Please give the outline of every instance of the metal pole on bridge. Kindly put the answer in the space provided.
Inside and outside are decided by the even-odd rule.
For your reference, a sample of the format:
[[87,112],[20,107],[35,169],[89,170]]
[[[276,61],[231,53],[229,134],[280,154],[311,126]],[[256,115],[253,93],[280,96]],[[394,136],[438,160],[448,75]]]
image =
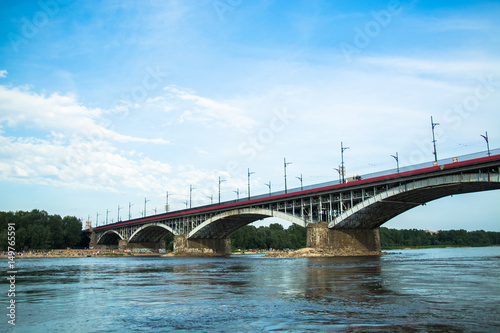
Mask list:
[[437,165],[437,158],[436,143],[434,129],[440,123],[434,123],[433,121],[433,117],[431,116],[432,133],[433,139],[433,145],[434,151],[433,153],[435,158],[435,162]]
[[300,177],[295,177],[300,180],[301,186],[301,192],[303,189],[303,177],[301,173]]
[[396,160],[397,164],[397,173],[399,173],[399,163],[398,152],[396,152],[396,155],[390,155]]
[[345,170],[344,163],[343,154],[345,150],[350,149],[349,147],[343,147],[343,142],[341,142],[341,169],[340,167],[342,179],[342,183],[344,183],[345,179]]
[[285,188],[285,193],[287,193],[287,182],[286,169],[287,165],[292,164],[292,162],[288,162],[287,164],[286,159],[285,157],[284,159],[284,172]]
[[219,175],[219,180],[218,184],[219,188],[218,199],[219,205],[221,202],[221,183],[225,181],[226,180],[221,180],[221,178]]
[[489,145],[489,143],[488,134],[486,130],[485,134],[486,134],[485,136],[483,135],[480,136],[483,137],[485,140],[487,144],[487,152],[488,156],[491,156]]
[[255,172],[250,172],[250,170],[248,167],[248,199],[250,199],[250,176],[251,174],[255,174]]
[[129,202],[129,208],[128,219],[131,220],[131,206],[135,205],[130,203],[132,202]]
[[270,180],[268,184],[264,184],[269,188],[269,197],[271,194],[271,182]]

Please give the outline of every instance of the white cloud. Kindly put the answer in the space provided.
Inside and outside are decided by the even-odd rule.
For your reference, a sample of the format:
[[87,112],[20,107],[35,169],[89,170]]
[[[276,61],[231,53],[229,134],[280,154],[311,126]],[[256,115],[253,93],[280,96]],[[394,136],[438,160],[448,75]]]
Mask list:
[[62,133],[69,137],[76,137],[85,138],[88,140],[110,140],[123,143],[130,142],[136,142],[162,144],[169,143],[166,140],[159,138],[152,139],[135,137],[118,133],[96,123],[104,111],[98,108],[89,108],[78,103],[75,96],[67,95],[54,94],[47,96],[16,87],[12,88],[4,86],[0,86],[0,124],[5,123],[10,127],[15,127],[20,126],[53,132],[58,135]]
[[0,78],[4,78],[6,77],[8,73],[7,70],[0,70]]
[[[184,111],[179,118],[180,122],[191,121],[202,123],[206,126],[211,126],[215,123],[218,127],[225,128],[233,128],[245,132],[247,132],[258,124],[257,122],[245,114],[245,112],[238,107],[223,103],[204,97],[199,96],[189,92],[172,86],[168,86],[163,89],[169,93],[170,100],[174,103],[179,103],[178,107]],[[166,110],[171,110],[171,108],[166,108]]]

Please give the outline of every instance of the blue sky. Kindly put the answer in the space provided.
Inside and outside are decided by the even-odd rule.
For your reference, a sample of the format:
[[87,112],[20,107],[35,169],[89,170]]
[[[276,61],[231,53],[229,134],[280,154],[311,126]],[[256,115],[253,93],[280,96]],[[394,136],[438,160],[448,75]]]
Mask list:
[[[101,222],[109,209],[109,220],[127,217],[130,202],[132,217],[140,217],[147,197],[147,215],[163,211],[167,190],[171,209],[183,209],[193,185],[193,205],[207,204],[218,195],[218,177],[223,178],[221,200],[233,200],[237,189],[247,196],[247,168],[256,173],[251,176],[252,194],[267,193],[270,180],[274,191],[283,189],[283,157],[293,163],[288,166],[288,187],[300,186],[297,176],[303,175],[304,186],[339,178],[334,169],[340,162],[340,142],[351,148],[345,152],[347,174],[364,174],[396,167],[392,155],[398,152],[402,166],[432,160],[430,117],[441,124],[436,127],[438,156],[444,158],[485,150],[486,146],[480,135],[488,131],[491,148],[500,148],[500,40],[500,1],[259,1],[237,0],[187,1],[102,1],[43,0],[39,1],[3,1],[0,6],[0,211],[44,209],[53,214],[72,215],[95,222],[97,213]],[[500,191],[454,196],[409,211],[384,225],[393,228],[492,230],[500,232]]]

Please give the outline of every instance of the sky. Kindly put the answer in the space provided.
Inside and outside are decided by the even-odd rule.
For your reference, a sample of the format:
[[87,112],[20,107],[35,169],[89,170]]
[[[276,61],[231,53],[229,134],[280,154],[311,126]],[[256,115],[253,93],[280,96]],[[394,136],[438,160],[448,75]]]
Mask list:
[[[267,193],[269,181],[273,191],[284,190],[284,158],[292,164],[287,165],[288,188],[301,186],[298,177],[302,177],[304,186],[338,179],[341,143],[350,148],[343,153],[347,176],[396,168],[394,156],[398,152],[400,167],[433,160],[431,118],[440,125],[435,126],[438,158],[446,158],[486,150],[485,131],[492,149],[500,148],[500,1],[298,1],[280,0],[136,1],[8,0],[0,2],[0,211],[43,209],[50,214],[68,215],[101,223],[126,219],[142,216],[146,199],[146,215],[164,212],[167,190],[170,210],[184,209],[191,196],[192,207],[218,201],[219,176],[221,180],[221,201],[247,196],[248,170],[252,195]],[[500,231],[500,190],[446,197],[411,210],[384,224],[388,228],[439,230],[458,229]],[[255,225],[278,222],[289,225],[282,220],[268,219]]]

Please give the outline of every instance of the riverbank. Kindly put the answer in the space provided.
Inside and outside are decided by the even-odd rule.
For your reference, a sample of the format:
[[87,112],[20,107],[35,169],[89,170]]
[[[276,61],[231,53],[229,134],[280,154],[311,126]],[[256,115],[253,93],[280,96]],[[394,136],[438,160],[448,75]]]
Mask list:
[[294,251],[273,252],[266,254],[266,257],[336,257],[359,256],[371,256],[384,255],[389,253],[378,251],[356,251],[345,249],[328,250],[309,248],[305,248]]

